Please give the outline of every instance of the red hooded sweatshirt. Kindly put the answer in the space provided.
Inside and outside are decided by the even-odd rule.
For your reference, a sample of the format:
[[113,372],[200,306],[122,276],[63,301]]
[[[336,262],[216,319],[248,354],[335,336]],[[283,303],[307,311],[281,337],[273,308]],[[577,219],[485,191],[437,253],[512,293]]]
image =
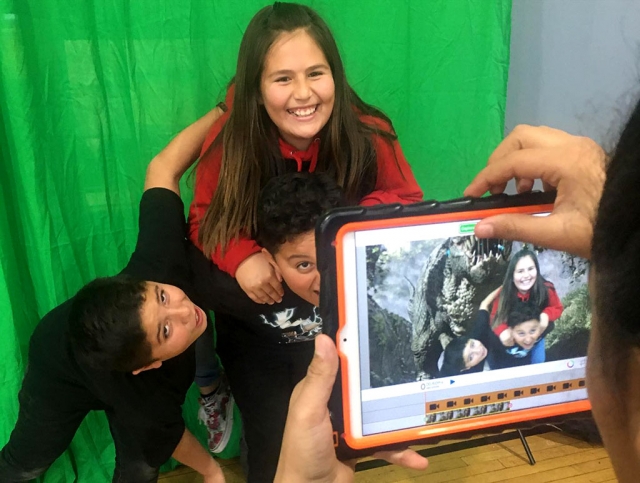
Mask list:
[[[381,136],[374,134],[372,138],[377,156],[377,179],[374,191],[362,198],[359,204],[365,206],[380,204],[397,203],[407,204],[422,201],[423,194],[417,183],[409,165],[404,156],[397,140],[390,142]],[[233,103],[234,85],[228,89],[225,101],[227,110],[212,126],[206,138],[201,151],[201,159],[197,166],[194,196],[189,212],[189,236],[192,242],[202,250],[202,246],[198,240],[199,228],[217,187],[220,173],[222,158],[222,146],[207,151],[229,118]],[[242,236],[237,240],[231,240],[227,245],[223,257],[220,245],[211,254],[212,261],[222,270],[234,276],[239,265],[251,255],[260,251],[261,247],[252,239]],[[313,172],[316,166],[320,143],[320,139],[316,138],[306,151],[300,151],[280,138],[279,144],[283,157],[297,163],[297,170]],[[360,121],[390,133],[390,126],[381,119],[371,116],[360,115]]]

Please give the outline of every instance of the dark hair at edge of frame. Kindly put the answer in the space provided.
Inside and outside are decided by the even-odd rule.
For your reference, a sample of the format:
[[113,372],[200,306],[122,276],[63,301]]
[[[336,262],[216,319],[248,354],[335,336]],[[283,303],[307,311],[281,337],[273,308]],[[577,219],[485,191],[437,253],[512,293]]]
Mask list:
[[445,348],[442,367],[439,372],[439,377],[449,377],[462,374],[468,374],[482,371],[484,367],[484,361],[481,361],[477,364],[469,369],[465,369],[465,362],[463,356],[463,352],[466,345],[471,339],[467,336],[459,336],[450,341]]
[[502,285],[497,313],[492,323],[493,328],[494,327],[505,321],[509,315],[514,309],[516,304],[520,303],[517,294],[517,290],[514,284],[513,279],[516,265],[518,261],[527,256],[531,257],[535,265],[537,273],[536,281],[530,291],[529,302],[536,303],[541,310],[548,304],[548,290],[545,284],[546,280],[541,276],[539,262],[535,252],[527,248],[524,248],[513,254],[509,262]]
[[595,285],[594,304],[600,327],[605,326],[604,330],[599,329],[601,351],[601,363],[605,377],[613,380],[618,390],[614,394],[622,403],[622,407],[626,407],[625,397],[628,374],[627,362],[634,348],[640,347],[640,307],[638,300],[640,289],[640,103],[638,100],[620,137],[607,169],[604,187],[596,218],[592,248],[592,260],[595,273]]
[[347,205],[342,192],[331,177],[324,173],[295,172],[272,178],[261,191],[258,208],[258,219],[257,242],[269,251],[272,255],[276,254],[284,243],[315,229],[316,223],[322,214],[331,209]]
[[125,275],[120,275],[112,277],[99,278],[85,285],[76,295],[73,300],[69,318],[69,334],[71,346],[78,363],[97,369],[127,372],[142,368],[152,362],[152,350],[145,331],[142,326],[140,312],[145,299],[146,282]]
[[532,320],[540,321],[541,311],[539,306],[532,302],[517,303],[506,319],[506,323],[508,327],[513,328],[522,323]]
[[[242,39],[235,76],[235,91],[233,107],[227,123],[211,145],[211,150],[224,148],[218,186],[201,224],[199,238],[208,257],[219,244],[224,248],[229,241],[241,235],[255,236],[257,229],[257,202],[260,190],[270,178],[295,170],[294,163],[283,159],[278,143],[278,132],[260,101],[261,78],[266,56],[271,46],[281,33],[303,29],[314,39],[327,59],[335,85],[335,98],[332,114],[319,135],[322,139],[316,171],[329,173],[343,190],[345,196],[350,204],[356,204],[376,187],[377,165],[376,152],[370,137],[374,132],[390,143],[397,138],[391,120],[380,110],[364,102],[348,84],[343,64],[334,38],[328,26],[314,10],[306,6],[293,3],[277,2],[260,10],[251,20]],[[380,129],[375,124],[361,122],[359,114],[376,117],[389,129]]]

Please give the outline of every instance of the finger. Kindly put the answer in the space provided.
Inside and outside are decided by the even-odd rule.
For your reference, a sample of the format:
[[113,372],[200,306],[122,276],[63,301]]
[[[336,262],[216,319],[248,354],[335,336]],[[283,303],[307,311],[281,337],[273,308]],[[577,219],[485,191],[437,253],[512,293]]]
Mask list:
[[264,296],[267,299],[269,304],[278,303],[282,302],[282,295],[270,284],[266,284],[263,290]]
[[530,192],[532,189],[534,184],[534,180],[532,179],[527,179],[519,178],[517,179],[516,180],[516,189],[517,193],[521,193]]
[[306,376],[296,388],[296,395],[295,400],[292,396],[292,404],[295,403],[296,407],[301,408],[316,415],[320,418],[324,417],[327,410],[327,403],[333,388],[338,368],[338,359],[336,347],[333,342],[327,335],[322,334],[315,338],[315,351],[314,356],[308,368]]
[[272,303],[271,298],[267,296],[265,292],[261,290],[255,290],[247,293],[252,300],[256,303],[261,304],[266,304],[270,302]]
[[532,126],[522,124],[515,127],[498,145],[494,150],[489,159],[488,164],[490,164],[504,157],[513,152],[524,148],[524,143],[526,143],[529,136],[531,136],[533,131]]
[[553,186],[557,186],[557,181],[561,175],[559,169],[556,150],[550,149],[529,149],[512,153],[507,157],[484,168],[471,182],[464,192],[464,196],[481,196],[489,190],[494,194],[496,188],[504,187],[508,181],[514,178],[535,179],[539,178]]
[[566,232],[561,220],[558,216],[553,214],[544,217],[521,214],[505,214],[487,218],[479,222],[475,228],[475,234],[480,238],[503,238],[509,240],[517,240],[553,249],[575,253],[570,234]]
[[278,278],[279,273],[277,272],[274,274],[277,275],[269,280],[269,287],[268,285],[269,292],[271,296],[280,299],[277,301],[281,301],[281,299],[284,294],[284,290],[282,286],[281,282]]
[[428,460],[411,449],[407,449],[402,451],[384,451],[376,452],[373,456],[376,458],[385,460],[392,464],[417,470],[425,470],[428,466]]
[[522,124],[516,126],[503,140],[496,148],[490,157],[489,164],[494,161],[509,155],[516,151],[530,149],[541,149],[552,148],[567,142],[575,137],[565,132],[557,129],[541,126],[534,126]]

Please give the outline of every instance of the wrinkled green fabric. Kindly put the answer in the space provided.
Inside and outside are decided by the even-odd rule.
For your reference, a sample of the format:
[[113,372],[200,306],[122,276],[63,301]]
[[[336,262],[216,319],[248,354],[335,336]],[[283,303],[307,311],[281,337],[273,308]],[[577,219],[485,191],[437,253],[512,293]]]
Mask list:
[[[151,0],[121,1],[0,0],[0,355],[0,446],[6,442],[17,417],[17,395],[26,362],[28,339],[39,318],[94,277],[114,274],[125,265],[136,241],[138,203],[141,196],[146,164],[175,133],[221,101],[226,83],[233,74],[241,35],[253,14],[268,2],[253,0],[238,2],[215,0]],[[306,2],[318,10],[334,31],[352,85],[364,100],[383,109],[394,122],[403,150],[428,198],[448,198],[458,196],[502,136],[508,68],[511,0],[424,0],[319,0]],[[69,451],[58,459],[41,482],[110,482],[114,453],[104,414],[91,414],[78,432]],[[196,390],[191,391],[184,411],[189,425],[201,438],[205,435],[196,420]],[[182,192],[187,203],[191,196],[186,183]],[[237,452],[237,436],[226,456]]]

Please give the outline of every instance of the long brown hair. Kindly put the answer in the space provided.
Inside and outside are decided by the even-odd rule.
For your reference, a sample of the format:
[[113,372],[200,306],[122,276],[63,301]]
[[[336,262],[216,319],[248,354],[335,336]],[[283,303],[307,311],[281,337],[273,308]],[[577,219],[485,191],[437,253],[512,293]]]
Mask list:
[[547,307],[549,298],[548,293],[548,287],[553,285],[541,276],[539,262],[535,252],[527,248],[523,248],[513,255],[508,265],[501,290],[498,308],[492,326],[494,328],[507,320],[509,314],[513,311],[517,304],[521,303],[517,295],[518,291],[513,280],[517,263],[522,259],[526,257],[531,258],[535,265],[537,273],[536,280],[533,285],[529,290],[529,302],[534,305],[540,310],[544,310]]
[[[330,29],[315,11],[306,6],[292,3],[277,2],[272,6],[264,7],[252,18],[241,41],[235,77],[235,92],[232,111],[224,127],[209,149],[222,149],[222,160],[218,186],[201,224],[199,235],[205,254],[211,254],[218,245],[226,246],[229,241],[241,235],[255,237],[257,201],[261,189],[270,178],[294,170],[292,163],[285,161],[279,149],[277,129],[260,102],[261,94],[261,78],[267,53],[280,34],[303,29],[313,38],[326,57],[334,80],[335,98],[333,110],[328,121],[319,134],[322,140],[316,170],[329,173],[343,190],[348,204],[357,204],[362,197],[374,190],[377,176],[377,166],[375,149],[370,136],[376,132],[389,142],[397,138],[390,119],[379,110],[365,103],[348,84],[340,54]],[[376,126],[363,123],[358,115],[373,115],[388,124],[390,130],[379,130]]]

